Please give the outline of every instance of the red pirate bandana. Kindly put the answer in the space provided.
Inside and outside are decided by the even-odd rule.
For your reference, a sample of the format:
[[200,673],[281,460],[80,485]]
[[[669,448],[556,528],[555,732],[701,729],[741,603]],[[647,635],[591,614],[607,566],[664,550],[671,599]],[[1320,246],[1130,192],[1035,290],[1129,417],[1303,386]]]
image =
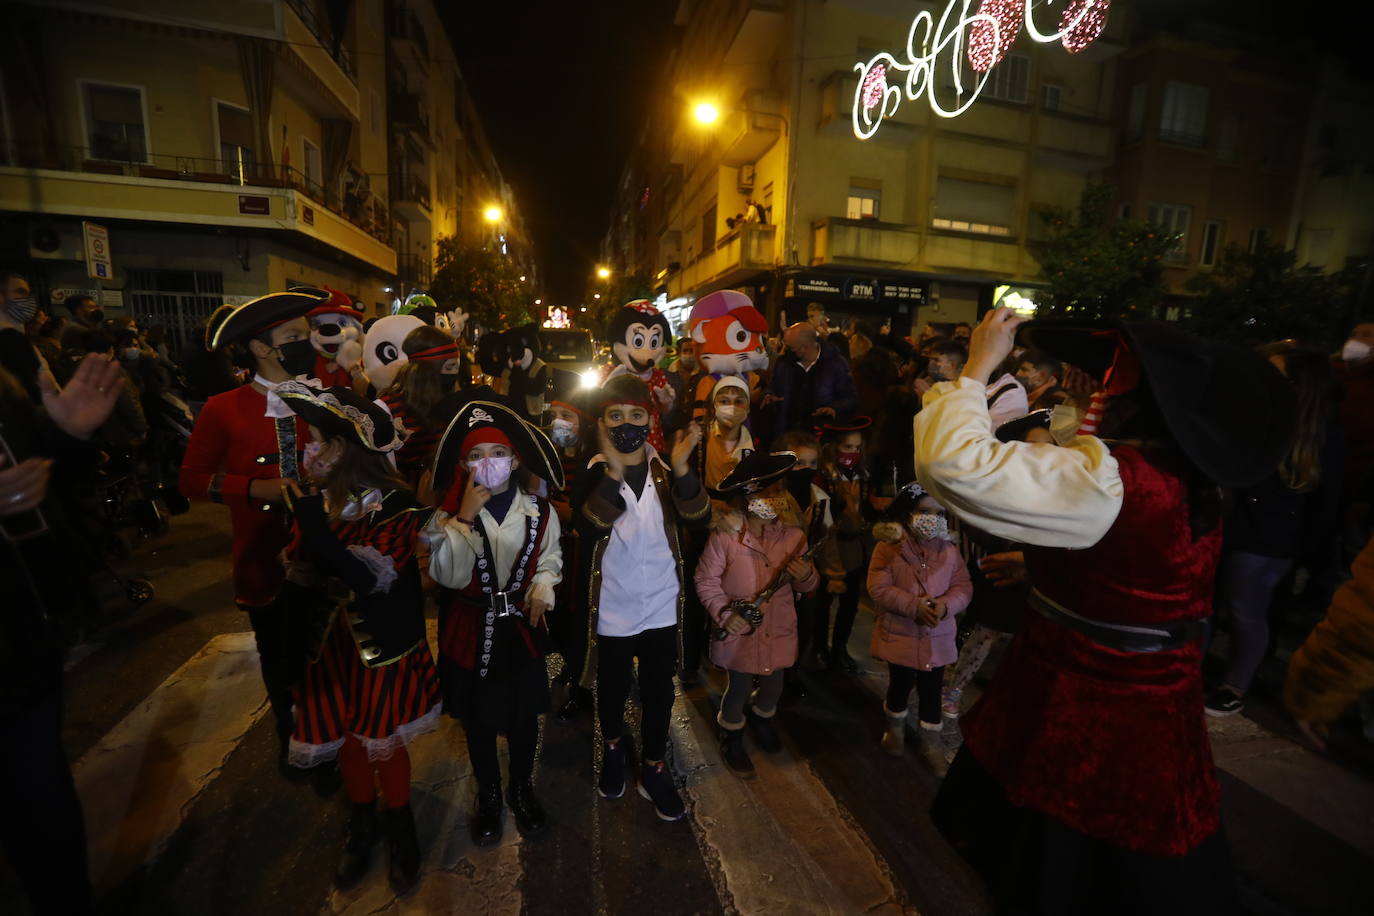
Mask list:
[[408,356],[410,361],[445,361],[459,357],[459,353],[456,344],[443,344],[438,346],[419,351]]

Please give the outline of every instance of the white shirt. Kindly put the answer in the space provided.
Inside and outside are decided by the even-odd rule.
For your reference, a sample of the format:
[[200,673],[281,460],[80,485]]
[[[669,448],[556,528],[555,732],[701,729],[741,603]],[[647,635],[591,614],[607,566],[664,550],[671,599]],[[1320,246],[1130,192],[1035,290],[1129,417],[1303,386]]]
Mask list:
[[[482,549],[482,540],[479,534],[441,511],[436,511],[425,531],[431,550],[429,574],[437,583],[447,588],[460,589],[467,587],[471,581],[478,556]],[[500,525],[485,508],[479,511],[476,522],[482,526],[492,547],[498,588],[504,589],[510,580],[520,550],[524,543],[530,518],[539,514],[534,499],[521,491],[515,496]],[[561,531],[557,514],[551,511],[537,554],[536,567],[526,592],[526,600],[539,598],[551,608],[554,604],[554,588],[562,579]]]
[[915,469],[918,482],[959,518],[983,530],[1013,541],[1040,546],[1083,548],[1094,545],[1111,528],[1121,508],[1124,490],[1117,462],[1102,440],[1089,436],[1077,436],[1062,447],[1045,443],[999,442],[995,437],[986,402],[985,386],[963,376],[956,382],[941,382],[926,394],[913,424]]
[[[281,399],[276,390],[283,382],[270,382],[259,374],[255,374],[253,382],[265,389],[266,403],[264,417],[278,419],[296,416],[295,412]],[[290,380],[297,381],[318,389],[322,388],[322,383],[317,379],[300,376]]]
[[986,389],[986,397],[991,398],[997,391],[1007,388],[988,408],[994,432],[1001,424],[1026,416],[1029,412],[1029,404],[1026,390],[1013,375],[1007,373],[989,384]]
[[[597,632],[601,636],[622,637],[631,636],[646,630],[676,625],[679,590],[677,563],[668,541],[664,523],[664,512],[654,483],[652,463],[638,498],[628,483],[621,481],[619,492],[628,507],[615,521],[602,556]],[[646,462],[661,461],[650,448]]]

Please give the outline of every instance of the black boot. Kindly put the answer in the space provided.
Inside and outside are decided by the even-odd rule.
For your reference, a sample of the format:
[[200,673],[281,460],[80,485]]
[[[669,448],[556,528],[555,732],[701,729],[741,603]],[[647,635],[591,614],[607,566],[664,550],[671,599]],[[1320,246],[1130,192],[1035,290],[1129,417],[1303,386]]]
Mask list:
[[507,794],[507,800],[514,816],[519,832],[525,836],[537,835],[547,827],[547,815],[534,793],[532,783],[528,780],[512,783]]
[[390,854],[389,880],[393,890],[399,896],[410,892],[419,882],[422,861],[412,809],[409,804],[398,808],[387,809],[383,814]]
[[720,731],[720,752],[727,765],[735,774],[747,779],[755,776],[755,770],[747,750],[744,746],[744,729],[727,729],[722,727]]
[[500,841],[503,832],[502,819],[503,808],[500,783],[490,786],[479,786],[476,798],[475,808],[470,827],[470,836],[473,844],[479,847],[485,847],[493,845]]
[[591,692],[587,689],[574,684],[569,689],[567,700],[558,710],[556,715],[559,720],[565,722],[570,722],[578,719],[583,712],[592,708]]
[[289,743],[290,733],[279,734],[279,750],[277,761],[279,772],[287,781],[297,784],[302,784],[310,780],[312,774],[310,769],[296,766],[289,762]]
[[337,760],[331,760],[317,766],[310,771],[310,779],[313,789],[319,797],[324,798],[332,796],[342,786],[342,779]]
[[840,645],[832,649],[830,659],[830,667],[844,674],[851,675],[857,674],[858,668],[856,661],[851,657],[844,646]]
[[784,678],[785,688],[787,695],[795,699],[802,699],[806,697],[807,693],[806,687],[798,669],[794,667],[785,669]]
[[746,712],[747,723],[754,738],[764,752],[771,754],[777,753],[782,750],[782,742],[775,729],[772,717],[761,716],[751,707],[747,707]]
[[377,840],[377,815],[374,801],[363,804],[353,804],[343,855],[336,870],[334,881],[336,887],[345,891],[354,886],[364,877],[370,866],[372,850]]

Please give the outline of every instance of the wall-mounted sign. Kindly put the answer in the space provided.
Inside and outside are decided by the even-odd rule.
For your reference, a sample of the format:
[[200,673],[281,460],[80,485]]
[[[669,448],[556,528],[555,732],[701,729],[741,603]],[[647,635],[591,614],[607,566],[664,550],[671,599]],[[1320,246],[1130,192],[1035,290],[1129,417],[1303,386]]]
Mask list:
[[238,206],[240,214],[253,215],[270,215],[270,197],[257,195],[238,195]]
[[313,208],[309,206],[302,206],[302,220],[305,225],[315,225],[315,212]]
[[111,279],[113,273],[108,231],[106,227],[87,221],[82,221],[85,247],[85,256],[89,277],[105,280]]
[[803,274],[787,278],[784,288],[784,299],[814,299],[819,301],[884,304],[909,304],[920,305],[925,301],[926,289],[924,284],[891,282],[868,276],[840,277]]
[[879,300],[887,302],[922,304],[925,300],[925,288],[921,286],[880,282],[879,287]]
[[927,9],[917,13],[908,31],[906,47],[898,57],[884,51],[854,66],[858,78],[852,112],[854,134],[861,139],[873,137],[885,119],[895,114],[902,100],[916,101],[924,95],[935,115],[949,119],[964,113],[978,99],[995,65],[1002,60],[1023,28],[1032,41],[1044,44],[1059,42],[1070,53],[1078,53],[1098,38],[1105,26],[1111,0],[1071,0],[1062,4],[1056,32],[1043,32],[1037,20],[1055,16],[1051,0],[981,0],[976,13],[971,11],[975,0],[950,0],[938,18]]

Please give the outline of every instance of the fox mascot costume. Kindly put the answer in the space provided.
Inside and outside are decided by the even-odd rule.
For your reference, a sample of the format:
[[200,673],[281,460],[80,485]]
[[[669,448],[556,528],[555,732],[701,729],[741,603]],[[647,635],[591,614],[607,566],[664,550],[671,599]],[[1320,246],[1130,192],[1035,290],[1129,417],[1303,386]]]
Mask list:
[[723,376],[732,375],[744,378],[750,389],[751,400],[758,400],[762,380],[760,373],[769,364],[764,342],[768,324],[747,295],[734,290],[719,290],[703,297],[693,305],[687,324],[688,335],[696,342],[699,361],[705,374],[698,381],[692,400],[692,417],[696,420],[704,419],[715,383]]

